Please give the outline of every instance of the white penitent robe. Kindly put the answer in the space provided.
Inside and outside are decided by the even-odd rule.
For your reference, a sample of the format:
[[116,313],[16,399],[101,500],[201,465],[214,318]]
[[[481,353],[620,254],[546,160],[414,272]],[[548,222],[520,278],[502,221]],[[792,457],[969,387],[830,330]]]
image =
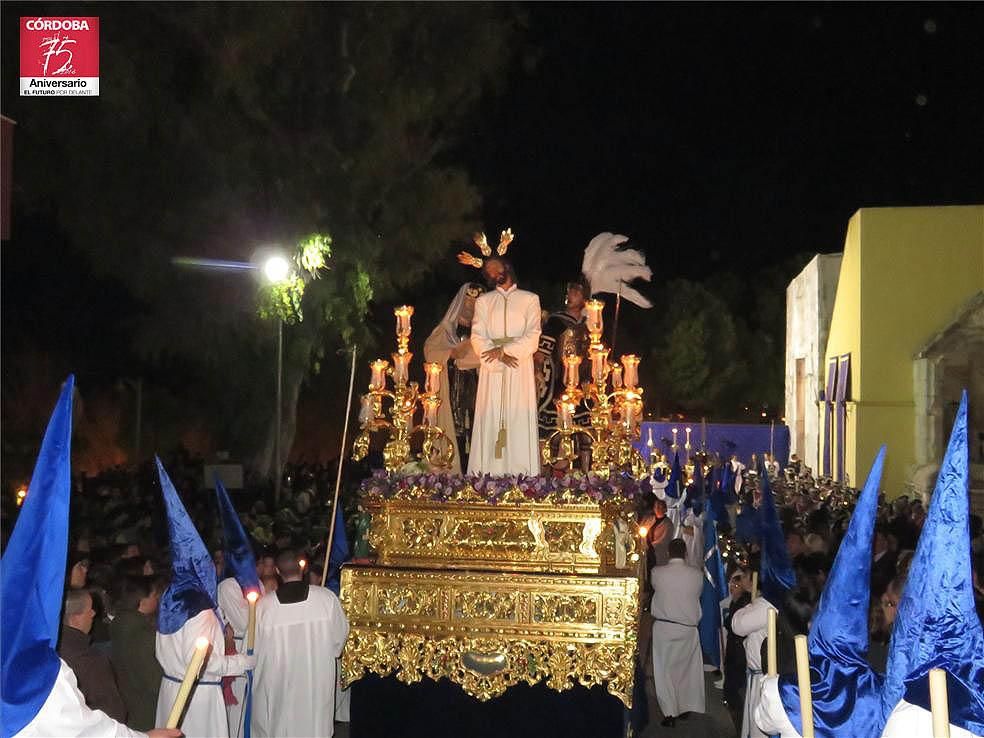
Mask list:
[[732,631],[737,635],[745,638],[744,644],[747,669],[746,690],[740,738],[764,738],[765,734],[756,725],[754,717],[761,693],[762,681],[761,646],[767,635],[768,609],[775,609],[766,598],[759,596],[747,605],[736,611],[732,617]]
[[[242,593],[242,587],[233,576],[220,581],[217,590],[217,597],[220,610],[226,622],[232,627],[237,653],[246,654],[245,633],[248,625],[249,605]],[[226,705],[230,736],[236,737],[244,734],[242,726],[247,679],[244,675],[234,678],[231,687],[238,704]]]
[[703,586],[703,578],[699,570],[686,564],[683,559],[670,559],[668,565],[653,567],[650,577],[654,592],[651,604],[651,612],[654,620],[652,628],[652,654],[656,696],[664,716],[677,716],[687,712],[705,712],[703,661],[697,625],[701,617],[700,597]]
[[[933,738],[932,714],[929,710],[902,700],[894,708],[881,735],[884,738]],[[948,726],[950,738],[982,738],[982,737],[952,723]]]
[[221,738],[231,735],[221,685],[221,677],[242,675],[247,669],[247,657],[239,655],[226,656],[224,635],[222,625],[214,611],[204,610],[188,620],[177,632],[170,634],[156,633],[156,656],[164,672],[157,704],[156,723],[161,726],[165,724],[179,690],[181,681],[194,654],[196,639],[206,637],[212,645],[200,677],[187,706],[180,727],[186,738]]
[[[507,291],[500,287],[479,297],[476,301],[471,340],[477,356],[498,346],[518,360],[517,368],[510,368],[500,361],[481,361],[468,472],[497,475],[516,474],[536,475],[540,473],[535,382],[532,357],[537,348],[540,334],[540,307],[538,295],[511,286]],[[500,445],[500,439],[505,439],[504,447]]]
[[458,369],[465,370],[476,369],[479,365],[479,359],[470,343],[463,341],[457,341],[453,334],[454,324],[444,320],[434,329],[424,344],[424,361],[438,363],[442,368],[440,379],[439,396],[441,403],[438,409],[438,424],[454,448],[455,452],[450,471],[454,474],[460,474],[462,470],[461,466],[462,450],[458,446],[452,407],[451,402],[450,383],[448,375],[448,363],[452,355],[452,350],[464,344],[467,350],[466,355],[455,360],[454,364]]
[[789,719],[780,697],[778,685],[778,676],[763,676],[761,680],[761,687],[758,701],[754,709],[753,719],[758,729],[767,735],[783,738],[802,738]]
[[286,605],[280,602],[275,593],[262,598],[258,606],[255,650],[258,658],[254,681],[252,733],[256,738],[281,737],[327,738],[333,735],[334,723],[336,677],[336,660],[340,655],[349,630],[348,622],[336,595],[328,589],[311,585],[308,590],[307,600]]
[[92,710],[86,704],[84,697],[77,687],[77,681],[73,671],[64,661],[60,661],[60,669],[51,691],[35,717],[16,734],[13,738],[51,738],[56,736],[60,738],[146,738],[146,734],[129,728],[99,710]]
[[699,516],[695,516],[692,509],[687,509],[681,528],[681,536],[685,542],[687,549],[687,564],[698,569],[704,569],[704,554],[703,525],[704,513],[702,512]]

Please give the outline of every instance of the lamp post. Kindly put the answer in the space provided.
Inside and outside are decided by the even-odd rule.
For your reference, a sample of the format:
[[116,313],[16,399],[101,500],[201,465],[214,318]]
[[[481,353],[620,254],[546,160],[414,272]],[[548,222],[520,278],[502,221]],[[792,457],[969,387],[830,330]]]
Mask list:
[[[283,318],[278,318],[278,328],[276,369],[276,394],[274,453],[274,499],[275,505],[279,504],[281,494],[282,474],[282,452],[281,448],[282,426],[282,385],[283,363]],[[289,263],[283,256],[275,255],[269,257],[265,262],[263,268],[264,276],[270,284],[277,284],[286,281],[289,275]]]

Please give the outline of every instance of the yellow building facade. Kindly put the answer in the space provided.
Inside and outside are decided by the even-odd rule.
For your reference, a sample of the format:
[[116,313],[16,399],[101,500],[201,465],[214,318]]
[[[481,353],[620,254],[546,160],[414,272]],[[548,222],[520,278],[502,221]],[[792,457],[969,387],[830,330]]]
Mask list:
[[924,492],[942,455],[960,390],[965,386],[970,393],[971,419],[970,435],[971,459],[979,475],[984,467],[984,302],[984,206],[859,209],[849,221],[823,364],[821,407],[821,471],[860,487],[880,444],[887,443],[888,452],[882,486],[889,497]]

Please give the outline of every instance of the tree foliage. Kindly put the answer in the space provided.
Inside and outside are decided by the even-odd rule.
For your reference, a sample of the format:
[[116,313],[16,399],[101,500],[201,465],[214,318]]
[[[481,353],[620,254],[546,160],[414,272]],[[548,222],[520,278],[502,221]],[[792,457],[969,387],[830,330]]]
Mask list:
[[[135,349],[155,367],[177,362],[190,378],[187,400],[223,439],[233,438],[235,451],[260,449],[272,412],[272,341],[277,323],[257,315],[258,302],[266,299],[265,318],[283,318],[284,308],[303,314],[303,320],[287,327],[285,392],[290,420],[303,380],[340,346],[372,341],[365,317],[370,300],[394,301],[420,281],[448,251],[449,244],[475,228],[481,198],[467,175],[448,156],[467,114],[483,92],[501,81],[521,22],[510,6],[466,4],[281,4],[198,3],[188,4],[109,5],[92,9],[101,19],[101,97],[97,100],[50,99],[44,108],[17,100],[19,181],[31,208],[51,212],[101,273],[120,277],[141,304]],[[259,284],[240,275],[208,275],[175,269],[171,259],[181,255],[248,261],[258,248],[277,244],[294,251],[311,232],[331,234],[331,256],[302,292],[261,293]]]

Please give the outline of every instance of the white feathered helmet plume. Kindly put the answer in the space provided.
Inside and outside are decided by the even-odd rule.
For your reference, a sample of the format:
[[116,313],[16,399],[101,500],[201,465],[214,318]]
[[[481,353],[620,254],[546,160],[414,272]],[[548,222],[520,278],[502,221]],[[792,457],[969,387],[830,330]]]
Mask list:
[[630,286],[634,280],[641,279],[648,282],[652,276],[652,271],[646,264],[644,255],[638,249],[618,248],[629,240],[627,236],[604,232],[592,238],[585,250],[582,265],[582,271],[590,286],[592,296],[597,293],[607,293],[616,294],[643,308],[652,308],[652,303],[636,289]]

